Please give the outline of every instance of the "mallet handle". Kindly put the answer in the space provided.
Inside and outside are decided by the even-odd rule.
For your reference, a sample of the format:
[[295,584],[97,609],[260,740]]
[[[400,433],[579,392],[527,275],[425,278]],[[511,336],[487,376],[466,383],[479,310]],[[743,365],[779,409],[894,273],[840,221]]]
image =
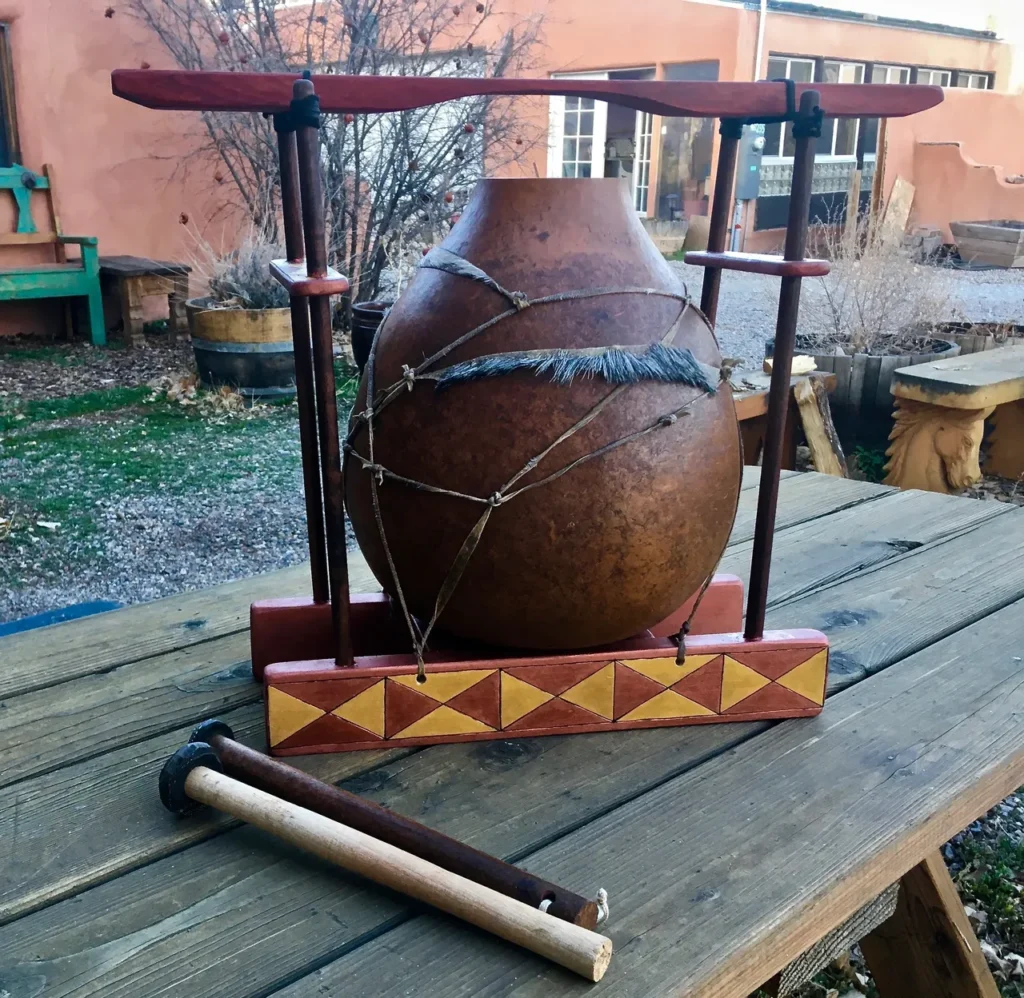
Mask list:
[[596,903],[414,821],[260,753],[223,734],[211,734],[207,740],[218,756],[226,774],[299,806],[347,825],[535,908],[545,900],[550,902],[547,913],[590,929],[596,928],[598,911]]
[[549,959],[596,983],[603,977],[613,952],[611,940],[594,932],[556,918],[352,828],[285,801],[201,765],[190,772],[184,784],[188,797],[219,809],[377,883],[424,902]]

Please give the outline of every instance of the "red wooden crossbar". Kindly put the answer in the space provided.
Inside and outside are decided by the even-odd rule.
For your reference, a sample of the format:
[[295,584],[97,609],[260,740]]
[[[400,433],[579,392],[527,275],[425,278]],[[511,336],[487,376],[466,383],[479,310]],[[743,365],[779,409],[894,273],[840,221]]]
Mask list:
[[815,259],[787,260],[779,256],[760,254],[729,252],[690,251],[685,254],[685,262],[693,265],[762,274],[780,277],[815,277],[828,275],[831,267],[827,261]]
[[[786,114],[786,91],[783,83],[624,81],[588,81],[567,79],[400,77],[321,75],[312,77],[322,112],[372,113],[413,109],[464,97],[482,95],[556,95],[590,97],[665,116],[723,117],[760,119]],[[111,76],[114,95],[154,109],[271,112],[288,110],[295,74],[136,70],[115,70]],[[804,90],[820,91],[822,107],[828,115],[840,117],[901,117],[931,108],[943,100],[942,88],[931,86],[812,83],[795,85],[797,101]]]

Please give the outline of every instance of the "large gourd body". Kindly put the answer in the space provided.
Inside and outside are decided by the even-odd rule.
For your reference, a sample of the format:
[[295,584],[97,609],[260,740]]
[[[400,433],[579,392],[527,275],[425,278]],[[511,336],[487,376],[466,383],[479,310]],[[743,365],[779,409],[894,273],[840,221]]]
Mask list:
[[[626,639],[663,619],[700,587],[719,561],[732,527],[741,477],[740,443],[730,391],[724,383],[713,395],[687,385],[646,381],[623,388],[591,420],[550,451],[514,488],[527,486],[648,425],[656,428],[492,509],[438,622],[439,628],[461,637],[504,646],[537,649],[584,648]],[[441,246],[474,264],[506,289],[533,298],[570,291],[647,288],[678,294],[682,286],[639,223],[623,183],[615,180],[488,180],[480,182],[466,210]],[[434,381],[418,380],[374,417],[374,463],[409,480],[476,497],[489,497],[616,389],[601,378],[577,379],[567,386],[527,370],[435,390]],[[709,325],[699,310],[672,297],[624,293],[526,307],[472,338],[433,365],[434,370],[482,356],[518,351],[648,345],[661,342],[674,325],[673,346],[688,348],[699,362],[718,368],[722,359]],[[433,615],[437,598],[486,507],[463,498],[417,489],[384,475],[377,488],[380,522],[403,595],[412,613],[425,622]],[[510,307],[507,298],[478,282],[438,270],[420,268],[380,329],[372,359],[375,396],[463,334]],[[395,597],[397,589],[371,497],[370,471],[350,453],[346,458],[346,503],[359,545],[382,586]],[[368,458],[368,428],[356,415],[350,426],[352,449]],[[366,371],[353,412],[366,408]],[[659,419],[686,406],[679,418],[662,426]]]

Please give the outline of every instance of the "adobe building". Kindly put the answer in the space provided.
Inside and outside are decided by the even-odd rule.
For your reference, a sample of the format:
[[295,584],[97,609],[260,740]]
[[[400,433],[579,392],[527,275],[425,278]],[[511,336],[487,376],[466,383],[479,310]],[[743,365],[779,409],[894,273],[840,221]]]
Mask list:
[[[925,82],[947,87],[945,102],[930,112],[888,123],[882,188],[888,189],[899,174],[917,187],[915,222],[945,228],[955,219],[1024,218],[1024,186],[1006,180],[1024,173],[1024,97],[1011,92],[1014,49],[999,33],[845,12],[792,0],[767,0],[765,15],[758,0],[646,0],[631,7],[605,0],[493,0],[519,16],[544,14],[543,43],[537,50],[534,75],[677,80],[747,80],[788,76],[798,80],[887,83]],[[38,170],[50,164],[64,233],[98,237],[100,253],[187,261],[195,251],[190,229],[215,242],[231,225],[229,188],[214,166],[195,154],[197,116],[153,112],[112,97],[109,73],[116,67],[175,68],[157,40],[115,0],[0,0],[0,160]],[[652,235],[675,238],[709,210],[718,144],[713,121],[665,118],[595,102],[555,98],[548,103],[524,100],[522,114],[548,137],[517,167],[532,176],[621,176]],[[814,209],[818,214],[841,208],[858,158],[863,167],[865,195],[882,158],[878,121],[829,121],[819,147]],[[739,242],[750,250],[775,248],[785,214],[792,145],[788,131],[769,125],[753,197],[741,203]],[[58,302],[0,303],[0,332],[61,330],[63,316]],[[19,262],[42,261],[43,247],[2,247],[1,267],[15,254]],[[14,211],[0,206],[0,231],[11,231]]]

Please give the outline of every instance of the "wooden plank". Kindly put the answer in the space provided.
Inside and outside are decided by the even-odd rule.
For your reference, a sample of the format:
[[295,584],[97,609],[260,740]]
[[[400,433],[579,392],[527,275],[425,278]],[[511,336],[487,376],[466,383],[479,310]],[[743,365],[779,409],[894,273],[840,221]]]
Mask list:
[[853,366],[853,357],[849,355],[838,355],[834,356],[834,370],[836,378],[836,388],[834,392],[834,397],[837,404],[847,409],[852,403],[850,392],[850,384]]
[[995,349],[902,368],[896,371],[893,378],[893,395],[949,408],[979,409],[1024,399],[1024,347],[1016,346]]
[[883,408],[892,406],[893,402],[891,390],[891,383],[892,377],[900,362],[900,357],[880,357],[879,374],[876,398],[877,404]]
[[897,175],[884,210],[881,225],[888,229],[897,237],[901,236],[906,230],[910,217],[917,188],[902,176]]
[[[1012,656],[1019,643],[1019,620],[1024,606],[1018,602],[832,700],[823,715],[805,722],[782,724],[605,815],[529,856],[529,864],[564,884],[599,880],[609,892],[612,914],[609,932],[617,946],[608,974],[587,995],[638,996],[676,994],[705,998],[748,994],[1024,780],[1024,685]],[[451,921],[427,913],[375,937],[277,993],[282,998],[371,993],[380,998],[406,996],[413,980],[418,993],[535,996],[578,993],[570,975],[521,950],[482,937]]]
[[[0,638],[0,698],[26,692],[106,670],[150,656],[166,653],[248,629],[249,604],[254,600],[286,595],[304,596],[310,594],[309,565],[301,565],[205,589],[182,593],[104,614]],[[349,552],[349,571],[352,592],[380,591],[360,552]]]
[[[828,516],[802,522],[797,528],[781,532],[776,539],[776,552],[769,587],[769,605],[778,606],[910,554],[918,558],[927,547],[945,543],[1013,510],[1009,504],[984,502],[966,503],[955,497],[932,492],[895,491],[870,502],[852,506]],[[753,543],[747,542],[729,547],[718,570],[748,580]],[[800,615],[779,613],[780,626],[804,626]]]
[[[55,995],[87,975],[91,994],[116,996],[118,982],[131,982],[130,998],[139,998],[160,988],[171,989],[177,998],[218,993],[263,993],[367,933],[377,931],[404,910],[377,892],[363,892],[347,878],[326,877],[318,864],[292,858],[267,840],[234,833],[131,873],[32,915],[6,929],[0,942],[0,968],[21,957],[27,939],[47,940],[48,951],[65,957],[47,965]],[[444,746],[388,763],[349,786],[393,808],[513,860],[543,843],[763,729],[763,725],[719,725],[695,731],[650,730],[619,738],[559,738]],[[108,875],[174,850],[182,824],[162,815],[142,776],[129,780],[133,792],[124,800],[116,766],[103,766],[101,759],[82,764],[68,789],[67,812],[92,801],[88,814],[102,841],[68,840],[65,821],[47,820],[40,808],[32,813],[46,828],[21,864],[37,863],[26,890],[37,906],[49,897],[73,893],[75,878],[83,885],[96,882],[91,864],[101,862]],[[920,539],[934,537],[956,503],[969,519],[994,505],[883,489],[889,520],[923,525]],[[780,532],[776,542],[783,565],[803,543],[804,529]],[[57,885],[42,858],[60,857],[64,875]],[[586,876],[566,885],[590,894],[599,884]],[[881,500],[860,506],[861,524],[882,508]],[[58,777],[52,774],[10,789],[9,794]],[[810,560],[827,576],[832,568],[818,556]],[[6,900],[10,911],[22,903],[16,893]],[[816,543],[827,545],[824,519]],[[849,520],[838,525],[839,532],[856,528]],[[97,970],[95,953],[107,954]],[[829,483],[827,476],[800,476]],[[869,619],[868,631],[882,625]]]
[[819,629],[828,635],[834,649],[830,659],[829,690],[845,687],[864,675],[914,653],[1024,596],[1024,562],[1019,553],[1024,545],[1024,509],[1016,508],[960,536],[865,571],[833,588],[825,588],[772,610],[766,619],[769,629],[795,625]]
[[[557,95],[580,96],[604,100],[654,114],[674,116],[755,118],[783,116],[787,109],[787,95],[784,86],[741,82],[605,81],[535,78],[467,78],[318,75],[312,77],[322,112],[376,113],[410,109],[476,95]],[[116,69],[112,74],[113,94],[148,107],[179,110],[288,111],[295,76],[288,73],[243,73]],[[942,88],[926,86],[888,86],[883,88],[866,84],[797,83],[795,94],[798,103],[802,92],[812,89],[820,94],[820,104],[827,114],[839,117],[898,117],[916,113],[942,102]]]
[[902,877],[898,905],[895,914],[860,942],[877,989],[883,998],[999,998],[1000,992],[981,952],[979,943],[941,855],[935,851]]
[[854,419],[860,414],[863,401],[867,356],[863,354],[855,354],[850,358],[851,362],[849,389],[849,412]]
[[[879,377],[882,357],[867,355],[864,362],[865,366],[863,382],[862,398],[864,405],[872,406],[878,394]],[[890,404],[887,392],[885,404],[886,408]]]
[[[156,803],[156,777],[165,760],[190,737],[191,724],[138,743],[116,748],[96,758],[71,765],[0,791],[0,841],[4,842],[4,861],[0,875],[0,924],[102,881],[204,840],[239,823],[211,812],[187,822],[175,820]],[[382,766],[413,751],[408,749],[292,759],[288,761],[323,780],[336,781]],[[221,714],[241,742],[263,750],[265,744],[262,704],[255,704]],[[91,830],[89,834],[69,834],[70,828]]]
[[[248,631],[239,632],[23,694],[4,702],[8,709],[0,710],[0,754],[6,762],[0,774],[0,787],[163,733],[198,719],[260,700],[263,689],[251,679]],[[784,504],[779,526],[789,525],[886,493],[888,489],[868,483],[847,483],[848,487],[835,492],[828,476],[815,476],[821,481],[802,481],[804,476],[792,476],[779,485]],[[740,540],[752,538],[756,491],[748,488],[741,493],[742,516],[737,519]],[[792,506],[786,499],[792,481]]]

